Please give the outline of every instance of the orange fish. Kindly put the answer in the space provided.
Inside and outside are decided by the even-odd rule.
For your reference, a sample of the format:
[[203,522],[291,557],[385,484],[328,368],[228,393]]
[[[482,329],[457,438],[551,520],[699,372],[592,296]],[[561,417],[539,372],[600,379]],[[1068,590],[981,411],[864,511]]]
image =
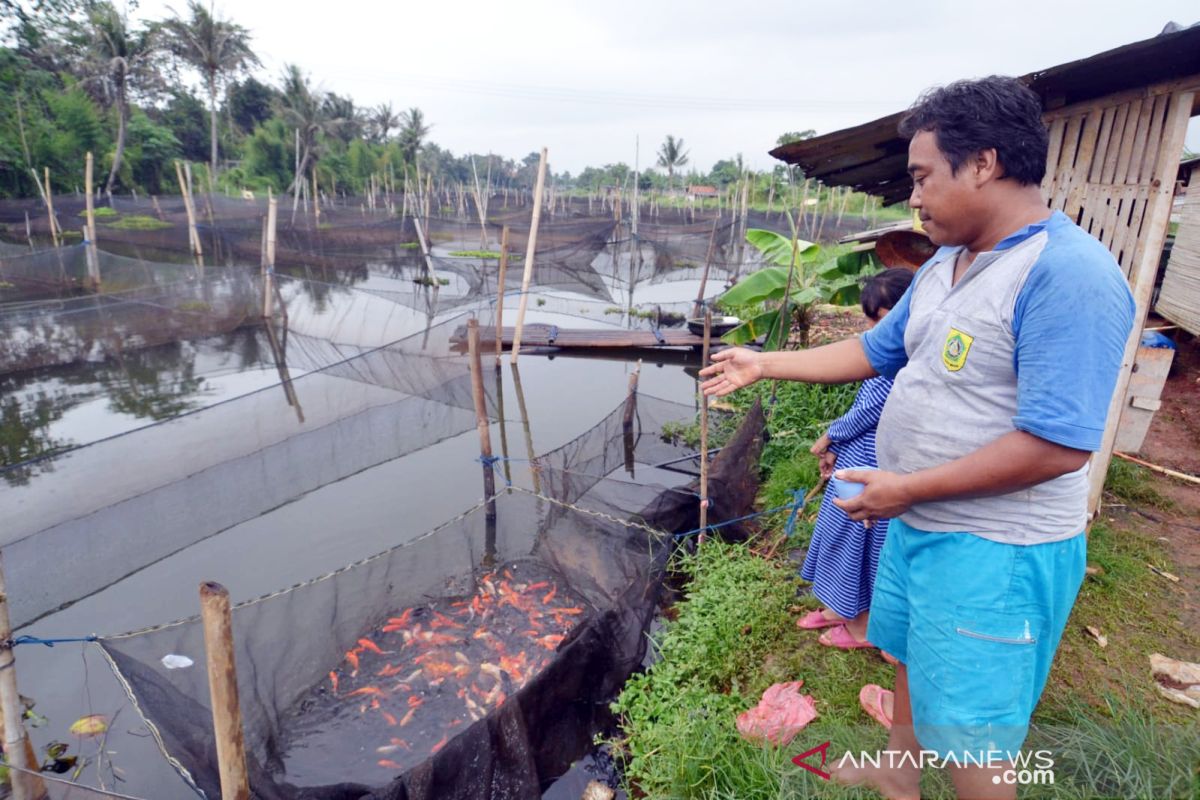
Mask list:
[[359,646],[364,649],[380,655],[384,655],[384,651],[380,648],[371,640],[367,638],[360,638],[358,641]]
[[396,717],[390,713],[386,711],[381,711],[382,715],[389,726],[396,726],[398,722]]
[[443,627],[462,628],[462,625],[437,612],[434,612],[434,623],[430,626],[435,627],[441,626]]
[[514,577],[510,570],[504,568],[503,573],[506,578],[510,580],[514,580]]
[[336,672],[330,670],[329,676],[332,686],[332,690],[335,695],[337,694],[339,681]]
[[448,739],[448,735],[443,735],[443,737],[431,748],[430,753],[435,754],[447,743]]
[[557,587],[553,587],[542,599],[542,605],[548,605],[552,601],[555,596],[557,591]]
[[535,583],[531,584],[525,589],[528,591],[533,591],[545,588],[550,585],[548,581],[542,581]]
[[410,708],[414,708],[418,707],[423,704],[424,701],[421,697],[414,695],[408,697],[407,702]]
[[389,740],[391,744],[404,749],[410,749],[410,746],[408,742],[400,738],[393,737]]
[[402,727],[406,726],[411,721],[414,716],[417,709],[416,707],[411,708],[399,722],[399,726]]
[[578,615],[583,613],[582,608],[576,607],[570,608],[559,608],[552,611],[556,615],[560,614],[569,615]]
[[388,619],[388,624],[403,626],[409,624],[413,610],[414,609],[410,608],[404,611],[399,617],[392,617]]
[[375,674],[381,677],[392,677],[397,675],[401,672],[403,668],[388,663]]
[[385,693],[382,689],[372,686],[367,686],[353,691],[348,694],[347,697],[351,697],[365,695],[383,696]]
[[536,640],[539,645],[549,650],[555,650],[565,638],[563,635],[547,635]]
[[390,759],[381,759],[377,762],[379,766],[390,769],[402,769],[402,766],[396,762]]
[[359,665],[358,651],[355,649],[346,652],[345,657],[347,661],[351,664],[355,673],[358,671]]

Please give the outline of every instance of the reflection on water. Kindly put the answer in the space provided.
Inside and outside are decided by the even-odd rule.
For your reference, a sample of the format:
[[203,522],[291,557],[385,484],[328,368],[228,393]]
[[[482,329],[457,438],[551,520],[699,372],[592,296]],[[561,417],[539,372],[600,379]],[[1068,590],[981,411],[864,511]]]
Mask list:
[[180,341],[128,352],[107,360],[0,375],[0,466],[5,482],[20,485],[49,464],[25,463],[73,447],[77,447],[240,396],[277,382],[279,378],[267,338],[261,328],[254,327],[195,341]]

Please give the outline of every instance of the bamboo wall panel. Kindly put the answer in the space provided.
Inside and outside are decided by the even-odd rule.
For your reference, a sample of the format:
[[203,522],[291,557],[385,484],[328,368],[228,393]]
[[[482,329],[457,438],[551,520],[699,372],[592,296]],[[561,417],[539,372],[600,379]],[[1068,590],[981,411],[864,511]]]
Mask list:
[[[1109,248],[1129,281],[1137,306],[1134,331],[1128,340],[1101,450],[1093,459],[1089,509],[1098,509],[1103,481],[1121,420],[1140,333],[1150,302],[1170,214],[1174,180],[1196,92],[1176,86],[1132,96],[1126,95],[1084,106],[1049,112],[1047,118],[1050,140],[1043,194],[1049,206],[1062,211]],[[1192,326],[1198,325],[1195,307],[1200,304],[1200,266],[1195,268],[1195,252],[1185,244],[1180,266],[1169,288],[1165,281],[1159,308],[1182,317],[1191,314]],[[1192,307],[1175,309],[1171,302]]]
[[1180,224],[1163,279],[1158,301],[1155,308],[1158,313],[1194,335],[1200,335],[1200,190],[1194,190],[1187,195],[1180,217]]

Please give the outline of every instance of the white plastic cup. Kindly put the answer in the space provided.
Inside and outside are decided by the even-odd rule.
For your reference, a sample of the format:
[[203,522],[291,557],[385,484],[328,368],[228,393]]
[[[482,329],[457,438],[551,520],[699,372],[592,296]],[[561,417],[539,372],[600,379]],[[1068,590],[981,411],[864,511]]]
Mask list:
[[[835,475],[830,477],[829,481],[832,486],[837,497],[844,500],[848,500],[859,495],[864,491],[866,484],[847,480],[839,479]],[[845,467],[837,471],[876,471],[877,467]]]

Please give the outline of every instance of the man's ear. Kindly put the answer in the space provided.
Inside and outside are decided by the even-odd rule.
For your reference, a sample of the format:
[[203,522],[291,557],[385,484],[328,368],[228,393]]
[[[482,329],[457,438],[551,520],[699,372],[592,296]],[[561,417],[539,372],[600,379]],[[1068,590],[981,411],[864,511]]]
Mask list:
[[989,181],[1001,179],[1004,174],[1003,166],[998,159],[998,154],[996,148],[986,148],[979,151],[971,157],[968,163],[977,186],[981,186]]

